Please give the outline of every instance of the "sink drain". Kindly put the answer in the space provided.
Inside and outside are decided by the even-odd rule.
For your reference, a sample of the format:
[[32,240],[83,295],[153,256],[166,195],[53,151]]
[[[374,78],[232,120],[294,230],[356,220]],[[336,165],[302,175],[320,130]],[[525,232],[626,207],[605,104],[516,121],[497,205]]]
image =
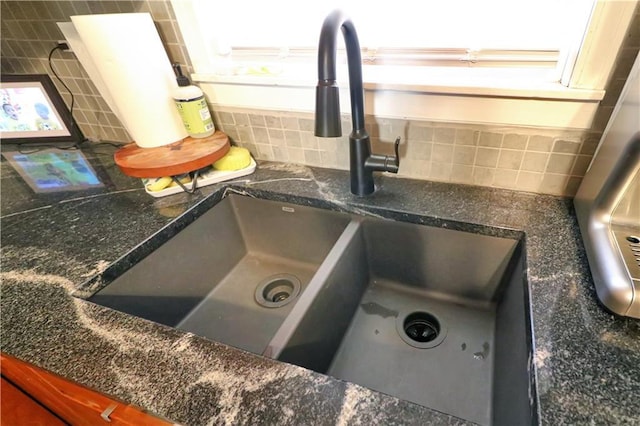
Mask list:
[[301,284],[298,278],[289,274],[277,274],[267,278],[258,284],[255,291],[255,300],[259,305],[270,308],[275,308],[285,306],[296,298],[300,292]]
[[439,322],[433,317],[427,314],[421,315],[417,313],[409,317],[405,320],[404,329],[406,335],[413,340],[420,343],[429,342],[433,340],[438,336],[440,329]]
[[398,316],[396,327],[397,331],[404,342],[414,347],[422,349],[435,347],[441,343],[446,335],[446,330],[434,315],[426,312],[417,311],[404,315]]

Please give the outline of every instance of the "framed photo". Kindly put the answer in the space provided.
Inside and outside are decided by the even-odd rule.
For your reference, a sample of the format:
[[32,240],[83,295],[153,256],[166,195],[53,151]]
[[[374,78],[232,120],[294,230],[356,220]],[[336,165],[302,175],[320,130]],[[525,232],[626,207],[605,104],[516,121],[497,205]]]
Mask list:
[[9,75],[1,74],[0,79],[0,102],[2,110],[0,110],[0,141],[1,145],[10,144],[23,144],[27,143],[36,144],[78,143],[83,140],[83,136],[61,96],[47,74],[16,75]]

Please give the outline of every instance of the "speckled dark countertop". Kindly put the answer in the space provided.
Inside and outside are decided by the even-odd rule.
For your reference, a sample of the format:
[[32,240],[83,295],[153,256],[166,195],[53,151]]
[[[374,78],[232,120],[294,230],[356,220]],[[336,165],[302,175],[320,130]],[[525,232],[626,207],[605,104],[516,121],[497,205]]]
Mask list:
[[423,215],[427,224],[474,229],[492,227],[524,231],[535,338],[535,360],[540,417],[542,424],[640,424],[640,321],[614,317],[598,305],[570,200],[542,195],[380,176],[376,195],[357,199],[348,192],[348,172],[274,163],[261,163],[256,173],[232,183],[206,187],[194,195],[181,194],[158,199],[146,195],[139,180],[126,177],[113,165],[111,147],[100,146],[84,151],[106,182],[106,188],[36,196],[3,159],[1,169],[1,279],[1,339],[2,351],[177,422],[191,425],[210,424],[466,424],[461,420],[354,385],[287,364],[276,362],[99,306],[71,296],[75,288],[192,207],[203,208],[229,184],[269,198],[303,200],[307,203],[358,213],[369,211],[384,215],[387,209]]

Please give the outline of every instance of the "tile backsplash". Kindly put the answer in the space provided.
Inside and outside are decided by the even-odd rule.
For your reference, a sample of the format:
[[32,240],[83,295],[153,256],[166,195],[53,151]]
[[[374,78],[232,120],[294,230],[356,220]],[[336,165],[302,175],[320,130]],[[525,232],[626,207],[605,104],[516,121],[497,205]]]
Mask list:
[[[594,153],[600,136],[599,132],[517,127],[503,127],[391,119],[369,116],[365,118],[374,153],[393,154],[393,142],[397,136],[401,136],[399,176],[422,179],[488,186],[559,195],[574,195]],[[343,136],[338,138],[322,138],[313,136],[313,114],[226,108],[217,106],[214,113],[217,128],[223,130],[237,145],[246,147],[259,159],[282,161],[313,166],[343,169],[349,169],[349,148],[348,135],[351,130],[350,118],[344,115],[342,120]]]
[[[633,23],[618,58],[607,88],[607,93],[598,110],[591,130],[548,129],[463,123],[449,123],[391,119],[375,116],[366,117],[374,152],[392,154],[394,138],[402,136],[400,175],[405,177],[488,186],[567,196],[574,195],[591,159],[640,46],[640,16],[637,8]],[[28,1],[2,0],[1,5],[1,73],[50,73],[47,59],[49,52],[63,36],[55,24],[77,14],[139,12],[148,12],[152,15],[171,61],[180,62],[188,72],[191,68],[184,42],[178,28],[170,1],[166,0],[100,1],[73,0],[57,1]],[[351,130],[350,117],[343,116],[343,138],[318,138],[313,135],[313,118],[311,114],[282,111],[247,110],[211,104],[217,127],[227,133],[235,144],[248,147],[256,158],[333,168],[348,169],[348,134]],[[52,63],[76,97],[74,115],[84,134],[93,140],[130,142],[130,138],[123,126],[111,111],[72,53],[55,52]],[[69,106],[68,91],[51,76]]]

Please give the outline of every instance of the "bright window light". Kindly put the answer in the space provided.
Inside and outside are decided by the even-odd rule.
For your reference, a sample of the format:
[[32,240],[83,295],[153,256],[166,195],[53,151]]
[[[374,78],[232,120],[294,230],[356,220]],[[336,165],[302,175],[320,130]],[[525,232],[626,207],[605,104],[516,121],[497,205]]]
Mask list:
[[[411,117],[422,120],[518,124],[528,126],[586,128],[590,126],[634,14],[637,1],[599,0],[399,0],[384,3],[349,0],[304,1],[296,0],[236,0],[232,2],[216,2],[209,0],[171,0],[192,66],[191,78],[202,87],[212,104],[234,107],[308,112],[313,109],[317,70],[317,46],[323,20],[334,9],[341,8],[356,26],[362,51],[364,87],[368,113],[388,117]],[[344,43],[339,39],[337,79],[343,92],[347,81]]]
[[[179,25],[197,25],[203,46],[210,60],[208,66],[196,66],[196,72],[216,73],[222,63],[227,71],[230,64],[242,65],[271,66],[276,62],[313,63],[320,30],[324,18],[333,9],[340,8],[352,19],[358,32],[365,62],[378,65],[457,66],[542,66],[555,69],[562,68],[558,64],[579,48],[593,4],[593,0],[452,0],[430,1],[396,0],[391,8],[388,3],[363,3],[359,0],[344,0],[329,2],[303,2],[296,0],[213,2],[206,0],[191,0],[195,22]],[[554,78],[559,79],[559,71],[554,73]]]

